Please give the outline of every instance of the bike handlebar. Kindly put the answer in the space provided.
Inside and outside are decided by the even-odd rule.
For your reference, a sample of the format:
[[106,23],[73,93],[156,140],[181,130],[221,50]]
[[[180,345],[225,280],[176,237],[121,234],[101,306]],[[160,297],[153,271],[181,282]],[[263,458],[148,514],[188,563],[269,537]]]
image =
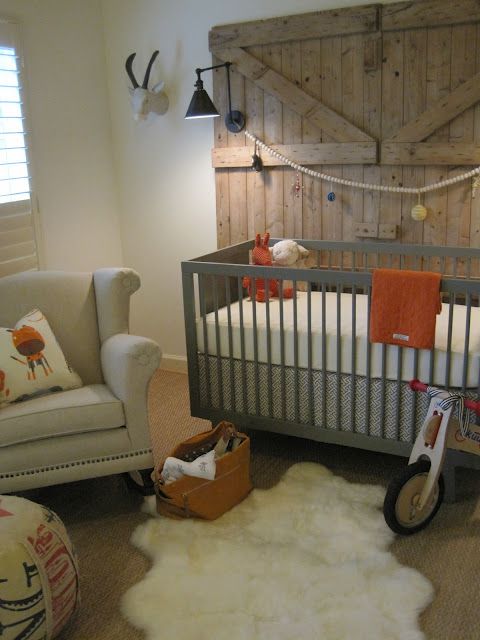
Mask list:
[[[415,391],[426,392],[429,386],[418,380],[411,380],[409,383],[410,388]],[[475,401],[465,398],[464,401],[464,406],[471,410],[480,415],[480,401]]]

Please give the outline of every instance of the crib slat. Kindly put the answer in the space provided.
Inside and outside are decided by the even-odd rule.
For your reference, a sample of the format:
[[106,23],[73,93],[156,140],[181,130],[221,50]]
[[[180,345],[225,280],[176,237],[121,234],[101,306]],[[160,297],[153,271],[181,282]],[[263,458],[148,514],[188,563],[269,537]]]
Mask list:
[[462,392],[465,393],[466,388],[467,384],[467,380],[469,357],[470,328],[471,322],[471,293],[468,291],[466,294],[466,325],[465,329],[464,352],[463,362],[462,381]]
[[240,353],[241,359],[241,378],[242,382],[241,386],[242,390],[243,412],[248,414],[247,393],[247,383],[246,364],[245,341],[244,316],[243,303],[244,300],[243,295],[243,288],[241,276],[237,276],[237,284],[239,308]]
[[220,336],[219,315],[218,316],[219,306],[218,295],[217,276],[213,275],[212,277],[213,293],[214,314],[215,322],[215,331],[216,353],[217,374],[218,384],[219,404],[222,409],[224,409],[224,396],[223,379]]
[[199,274],[199,304],[202,321],[205,365],[206,381],[206,389],[207,403],[210,407],[212,403],[211,395],[210,372],[209,349],[208,332],[207,328],[205,290],[205,283],[207,280],[207,276],[203,274]]
[[371,293],[372,289],[370,285],[367,290],[367,335],[366,358],[366,383],[365,406],[365,422],[366,420],[365,428],[368,436],[371,432],[370,428],[371,418],[371,354],[372,346],[370,340],[370,326],[371,304]]
[[397,372],[395,400],[395,439],[399,441],[400,433],[401,411],[401,395],[402,373],[403,351],[404,348],[400,346],[397,346]]
[[307,365],[308,387],[308,396],[309,422],[313,425],[315,424],[314,403],[313,371],[312,368],[312,312],[311,289],[310,283],[308,283],[307,290],[307,338],[308,360]]
[[381,346],[381,388],[380,411],[380,415],[381,437],[384,438],[385,436],[385,413],[386,391],[386,367],[387,349],[387,345],[382,343]]
[[[198,342],[196,322],[197,314],[196,300],[198,299],[198,286],[195,286],[198,281],[198,275],[191,273],[182,273],[183,304],[185,312],[184,316],[187,354],[188,376],[190,399],[190,407],[200,406],[200,387],[199,364]],[[197,288],[197,294],[194,292]]]
[[452,335],[453,327],[455,294],[450,292],[449,297],[448,320],[447,337],[446,360],[445,376],[444,385],[447,390],[450,385],[450,377],[451,355],[451,349]]
[[327,355],[326,348],[326,283],[321,283],[322,301],[322,335],[321,339],[322,355],[322,427],[327,429],[327,405],[328,401],[327,392],[327,368],[326,359]]
[[337,320],[336,343],[337,347],[336,352],[336,382],[337,380],[336,389],[336,416],[338,428],[339,430],[343,430],[341,415],[341,296],[342,286],[339,281],[336,286]]
[[229,362],[229,374],[230,386],[231,410],[236,410],[235,391],[234,361],[233,354],[233,336],[232,329],[231,306],[231,302],[230,281],[229,276],[224,276],[225,286],[225,295],[227,312],[228,334]]
[[356,369],[357,371],[356,362],[356,299],[357,289],[356,285],[353,285],[352,290],[352,322],[351,363],[351,378],[350,401],[350,408],[351,418],[350,425],[352,433],[356,431],[355,417],[356,413],[356,386],[357,378]]
[[295,279],[293,282],[293,320],[294,342],[294,382],[295,404],[295,418],[296,422],[300,422],[300,413],[299,390],[299,386],[298,347],[298,317],[297,294],[297,283]]
[[281,397],[282,419],[286,420],[286,378],[285,355],[285,343],[284,320],[284,308],[283,285],[283,280],[280,283],[280,297],[279,301],[280,311],[280,340],[281,376]]
[[[413,445],[416,437],[416,417],[417,397],[417,393],[412,393],[411,396],[412,410],[411,414],[410,427],[410,441]],[[419,350],[415,347],[413,357],[413,379],[418,379],[418,372]]]
[[266,335],[267,357],[267,387],[268,409],[268,415],[273,418],[273,407],[272,384],[272,363],[271,340],[270,311],[270,280],[265,278],[265,293],[266,297],[265,302],[266,324]]
[[253,348],[254,346],[254,368],[255,390],[255,410],[257,415],[260,415],[260,410],[259,371],[258,348],[257,310],[256,295],[257,291],[256,284],[256,279],[252,278],[251,296],[252,302]]

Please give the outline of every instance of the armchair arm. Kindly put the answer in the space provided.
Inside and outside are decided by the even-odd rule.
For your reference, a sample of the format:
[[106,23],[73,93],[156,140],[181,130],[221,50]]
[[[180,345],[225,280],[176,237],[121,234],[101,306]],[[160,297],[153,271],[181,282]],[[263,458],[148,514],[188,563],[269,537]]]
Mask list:
[[152,376],[160,364],[161,356],[160,347],[153,341],[147,338],[126,334],[116,334],[105,340],[100,350],[101,363],[105,382],[117,398],[123,402],[128,433],[134,448],[150,448],[150,437],[147,400],[149,383]]
[[130,296],[140,288],[140,279],[137,272],[129,268],[100,268],[93,273],[93,277],[97,309],[99,333],[101,343],[117,333],[128,333],[129,327]]

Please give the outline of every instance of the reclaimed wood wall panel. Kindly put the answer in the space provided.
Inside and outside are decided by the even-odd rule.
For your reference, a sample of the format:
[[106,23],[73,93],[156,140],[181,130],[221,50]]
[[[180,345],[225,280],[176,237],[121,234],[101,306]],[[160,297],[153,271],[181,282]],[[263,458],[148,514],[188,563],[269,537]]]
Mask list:
[[[265,210],[265,194],[264,175],[247,169],[246,174],[247,229],[249,238],[255,237],[256,233],[261,233],[266,229]],[[249,125],[257,134],[260,139],[264,139],[264,92],[251,81],[245,78],[245,105],[246,111],[249,115]],[[247,51],[260,60],[262,60],[262,46],[249,47]],[[251,166],[251,157],[253,154],[252,148],[245,146],[250,161],[248,166]]]
[[[209,36],[214,63],[231,60],[232,107],[245,113],[247,130],[291,159],[317,171],[355,181],[392,186],[421,186],[456,176],[480,163],[480,12],[476,0],[429,0],[388,5],[372,5],[213,28]],[[234,244],[267,230],[275,237],[357,240],[368,228],[380,242],[393,231],[396,242],[461,246],[480,246],[480,188],[473,199],[471,180],[426,194],[422,199],[429,212],[425,222],[413,221],[410,213],[418,196],[341,186],[300,174],[300,188],[296,190],[296,171],[260,150],[265,169],[259,173],[251,170],[252,143],[243,133],[227,133],[223,121],[226,108],[226,76],[224,68],[214,71],[214,102],[223,115],[215,124],[215,140],[211,163],[215,167],[218,247]],[[331,190],[337,195],[333,202],[326,198]]]
[[[312,239],[322,237],[322,218],[321,214],[322,188],[321,181],[303,174],[302,181],[303,188],[301,193],[302,205],[302,235],[297,237]],[[301,42],[301,50],[302,63],[301,88],[319,101],[322,97],[321,90],[322,86],[321,67],[321,39],[312,39]],[[308,120],[303,118],[302,127],[302,142],[306,144],[315,144],[322,143],[322,131]],[[321,165],[313,165],[312,170],[321,171]]]

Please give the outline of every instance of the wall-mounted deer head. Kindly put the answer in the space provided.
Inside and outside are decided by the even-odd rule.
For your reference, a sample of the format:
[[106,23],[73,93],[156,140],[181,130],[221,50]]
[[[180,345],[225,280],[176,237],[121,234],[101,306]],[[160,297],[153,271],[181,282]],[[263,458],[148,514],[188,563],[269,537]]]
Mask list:
[[160,51],[156,50],[152,55],[147,67],[142,85],[140,86],[136,79],[132,69],[132,66],[136,53],[129,54],[125,65],[127,73],[134,87],[130,88],[131,102],[135,120],[144,119],[151,112],[161,115],[165,114],[168,109],[169,103],[168,97],[163,90],[164,82],[160,82],[153,86],[151,90],[148,89],[148,85],[151,69],[154,61]]

